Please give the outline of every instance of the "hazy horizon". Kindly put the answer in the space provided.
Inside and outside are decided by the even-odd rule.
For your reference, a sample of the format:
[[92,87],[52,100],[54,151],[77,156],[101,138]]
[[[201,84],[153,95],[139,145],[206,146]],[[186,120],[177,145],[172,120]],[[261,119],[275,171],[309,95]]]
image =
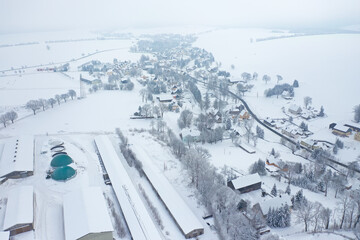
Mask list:
[[351,25],[360,25],[360,1],[354,0],[295,0],[291,1],[285,0],[268,1],[264,0],[243,0],[207,1],[203,0],[193,1],[188,0],[178,1],[159,0],[151,1],[138,0],[132,1],[124,1],[108,0],[104,1],[86,0],[71,1],[67,0],[55,0],[51,1],[41,0],[26,1],[22,0],[0,0],[0,33],[38,32],[64,30],[77,30],[81,29],[88,30],[107,31],[131,28],[151,28],[191,26],[232,27],[300,29],[335,29]]

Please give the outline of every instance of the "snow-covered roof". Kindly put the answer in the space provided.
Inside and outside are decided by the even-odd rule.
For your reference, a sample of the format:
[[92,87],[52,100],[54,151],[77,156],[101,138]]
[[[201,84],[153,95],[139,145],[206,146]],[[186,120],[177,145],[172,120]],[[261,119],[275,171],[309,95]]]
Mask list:
[[195,136],[200,136],[200,131],[196,129],[185,128],[181,130],[181,133],[183,137],[188,136],[186,135]]
[[261,182],[261,178],[260,178],[259,174],[255,173],[255,174],[248,175],[237,178],[233,180],[232,181],[233,185],[235,189],[238,189],[255,184]]
[[111,142],[107,136],[95,136],[95,142],[110,179],[117,198],[119,202],[126,221],[133,239],[136,240],[159,240],[163,239],[152,220],[134,186],[129,176],[117,154]]
[[9,240],[10,236],[10,232],[8,231],[4,232],[0,231],[0,240]]
[[157,168],[144,150],[138,146],[134,146],[133,149],[137,157],[143,164],[143,169],[146,175],[153,186],[171,214],[178,225],[180,229],[185,235],[192,232],[193,230],[202,229],[204,228],[196,216],[182,198],[176,191],[162,173],[160,169]]
[[274,209],[275,208],[279,208],[285,205],[286,204],[291,205],[291,199],[289,195],[284,194],[282,197],[277,197],[270,199],[264,199],[264,201],[259,202],[259,204],[264,215],[266,215],[268,212],[270,208],[270,207]]
[[337,125],[333,128],[335,129],[343,132],[347,132],[349,129],[350,128],[342,125]]
[[300,106],[296,105],[297,104],[292,104],[291,106],[290,104],[289,110],[295,111],[296,112],[300,110],[301,110]]
[[63,199],[64,226],[65,228],[65,240],[73,240],[78,239],[91,233],[113,232],[113,228],[108,212],[104,197],[102,191],[100,187],[89,187],[87,188],[83,188],[79,190],[71,192],[65,195]]
[[6,231],[10,229],[16,225],[23,224],[28,224],[33,223],[33,209],[34,203],[33,186],[20,186],[9,191],[7,200],[7,204],[5,216],[4,221],[3,230]]
[[17,138],[13,138],[7,141],[4,146],[0,161],[0,177],[5,176],[13,172],[22,172],[33,171],[34,167],[33,154],[34,145],[33,141],[34,141],[32,136],[22,136]]

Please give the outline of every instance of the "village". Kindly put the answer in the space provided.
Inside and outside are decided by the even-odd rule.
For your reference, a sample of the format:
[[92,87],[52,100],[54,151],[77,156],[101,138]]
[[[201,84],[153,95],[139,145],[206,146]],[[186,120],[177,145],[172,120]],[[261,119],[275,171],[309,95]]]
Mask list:
[[[64,64],[34,71],[52,71],[71,76],[75,75],[71,70],[76,71],[80,87],[75,98],[65,105],[66,98],[53,110],[98,96],[126,95],[119,106],[128,106],[130,115],[121,116],[125,123],[109,131],[89,131],[81,133],[52,132],[3,139],[0,163],[0,190],[7,193],[7,197],[0,196],[0,221],[3,225],[0,239],[50,239],[57,234],[67,240],[78,239],[239,239],[243,233],[250,239],[269,238],[296,224],[303,232],[334,232],[352,237],[351,231],[357,227],[360,219],[359,174],[360,124],[351,120],[334,122],[327,120],[326,109],[313,107],[309,97],[295,101],[302,81],[284,80],[279,74],[272,90],[268,84],[270,77],[265,74],[261,79],[257,72],[251,73],[243,72],[240,77],[233,77],[229,71],[225,71],[210,52],[193,45],[197,38],[192,35],[166,35],[143,36],[129,50],[140,55],[139,61],[119,60],[115,57],[111,63],[94,59],[80,64]],[[249,97],[271,99],[282,106],[275,117],[259,110]],[[27,107],[34,119],[52,105],[49,101],[34,100],[32,107]],[[25,120],[9,119],[4,114],[2,132]],[[46,201],[53,204],[54,210],[41,211]],[[183,183],[177,183],[170,171],[183,176]],[[60,230],[46,227],[44,223],[64,225]],[[47,221],[48,216],[63,214],[63,219]],[[162,157],[155,154],[149,146],[163,153]],[[183,185],[191,189],[192,194],[187,193]],[[264,94],[256,90],[266,87]],[[334,208],[340,202],[341,207]]]

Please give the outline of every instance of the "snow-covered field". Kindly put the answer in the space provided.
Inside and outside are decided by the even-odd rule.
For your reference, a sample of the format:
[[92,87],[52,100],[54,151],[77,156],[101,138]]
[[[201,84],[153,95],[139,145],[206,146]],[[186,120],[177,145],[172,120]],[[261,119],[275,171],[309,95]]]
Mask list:
[[[328,117],[337,121],[349,121],[352,117],[353,106],[358,105],[360,84],[358,77],[360,73],[359,63],[360,49],[360,34],[340,34],[307,36],[255,42],[250,40],[275,34],[268,30],[229,29],[216,31],[200,35],[195,45],[212,52],[216,60],[222,63],[222,67],[228,71],[234,76],[239,78],[242,72],[259,73],[259,80],[264,83],[258,85],[246,99],[256,108],[256,112],[262,117],[271,116],[273,109],[268,107],[274,104],[279,105],[276,101],[263,101],[264,90],[273,87],[276,83],[276,74],[281,75],[284,79],[281,83],[292,83],[296,78],[299,82],[300,87],[295,90],[295,100],[299,105],[303,105],[303,97],[308,96],[312,97],[313,106],[319,109],[322,104]],[[262,75],[269,74],[272,79],[267,85],[262,80]],[[232,64],[236,66],[234,70],[230,69]]]

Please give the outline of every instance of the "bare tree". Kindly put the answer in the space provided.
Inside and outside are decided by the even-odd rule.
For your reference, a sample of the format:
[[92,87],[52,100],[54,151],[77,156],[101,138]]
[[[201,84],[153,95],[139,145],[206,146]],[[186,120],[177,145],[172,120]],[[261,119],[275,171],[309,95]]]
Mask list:
[[320,214],[321,221],[323,225],[324,228],[327,229],[329,228],[330,221],[332,210],[328,208],[322,208]]
[[161,103],[160,102],[159,107],[162,119],[163,117],[164,112],[166,112],[168,108],[165,104]]
[[348,208],[349,202],[350,204],[350,199],[348,195],[348,194],[345,193],[342,197],[340,202],[339,202],[341,213],[342,211],[342,215],[339,228],[342,229],[344,223],[346,212]]
[[254,121],[253,119],[246,119],[248,120],[244,120],[245,136],[247,140],[248,144],[249,143],[251,138],[254,134],[252,132],[252,128]]
[[55,98],[58,103],[58,105],[60,105],[61,97],[61,96],[57,94],[56,96],[55,94]]
[[313,220],[314,226],[314,230],[312,231],[317,232],[319,223],[320,223],[321,219],[321,212],[323,209],[324,208],[321,203],[317,202],[315,202],[314,205],[314,222]]
[[150,104],[145,104],[141,109],[141,114],[144,115],[146,116],[144,117],[148,117],[150,116],[152,112],[152,108]]
[[75,91],[71,89],[71,90],[68,91],[68,95],[71,97],[72,101],[75,96],[76,98],[76,92]]
[[315,209],[314,203],[307,201],[307,202],[300,205],[299,209],[296,214],[298,224],[299,223],[304,223],[304,228],[305,232],[307,232],[310,224],[311,224],[314,218],[314,216],[316,213],[314,209]]
[[6,127],[6,125],[9,119],[8,118],[6,115],[7,114],[3,114],[1,115],[0,116],[0,122],[3,123],[3,126]]
[[15,119],[16,120],[18,117],[18,115],[14,110],[10,110],[12,111],[6,113],[6,115],[9,121],[10,120],[13,124]]
[[61,94],[61,98],[66,102],[69,96],[67,93],[65,94]]
[[44,112],[45,110],[46,105],[47,107],[47,101],[44,99],[39,99],[38,102],[40,106],[40,108],[41,106]]
[[306,109],[312,102],[312,98],[308,96],[304,97],[304,103]]
[[182,111],[179,117],[178,121],[178,125],[181,129],[186,127],[190,127],[190,126],[192,122],[193,114],[192,112],[188,110],[183,110],[185,111]]
[[264,75],[262,79],[264,82],[265,80],[266,85],[267,83],[267,82],[271,80],[271,77],[267,75]]
[[276,75],[277,79],[277,83],[278,83],[283,80],[282,76],[280,75]]
[[27,102],[25,107],[27,108],[25,109],[30,109],[32,110],[34,115],[36,115],[36,112],[39,108],[40,110],[40,105],[38,101],[36,100],[31,100]]
[[49,98],[51,99],[48,99],[48,104],[50,104],[53,109],[53,106],[56,102],[57,101],[53,98]]

